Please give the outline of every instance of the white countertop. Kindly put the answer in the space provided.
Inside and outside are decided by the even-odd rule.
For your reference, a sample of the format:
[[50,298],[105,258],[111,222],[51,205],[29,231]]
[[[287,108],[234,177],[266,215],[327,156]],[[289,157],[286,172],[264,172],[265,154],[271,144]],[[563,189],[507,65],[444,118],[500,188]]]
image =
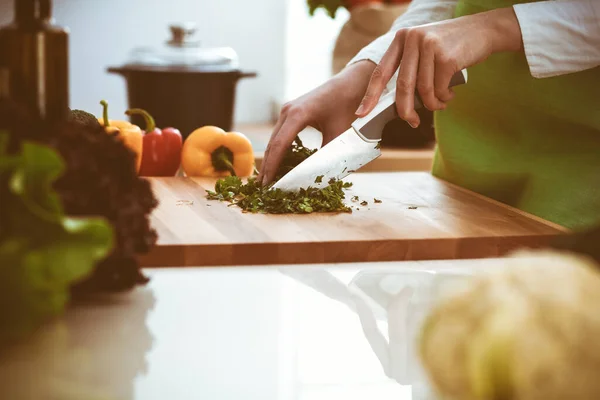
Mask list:
[[[148,286],[126,293],[99,298],[71,307],[64,319],[47,325],[33,338],[22,345],[13,347],[0,356],[0,398],[14,400],[27,399],[86,400],[181,400],[194,399],[293,400],[371,399],[418,400],[426,397],[414,395],[410,384],[414,379],[411,363],[405,364],[405,356],[391,353],[406,351],[404,334],[398,326],[416,328],[406,321],[388,331],[386,320],[377,321],[382,337],[392,336],[395,345],[385,349],[394,365],[389,372],[403,384],[385,374],[382,364],[366,337],[373,334],[360,319],[347,295],[347,283],[361,271],[407,277],[403,284],[411,284],[419,297],[415,304],[429,301],[438,292],[426,289],[435,275],[424,270],[448,273],[453,268],[469,272],[477,268],[501,265],[502,260],[360,264],[341,266],[308,266],[256,268],[205,268],[159,269],[147,271],[152,279]],[[385,319],[386,313],[382,307],[374,315]]]

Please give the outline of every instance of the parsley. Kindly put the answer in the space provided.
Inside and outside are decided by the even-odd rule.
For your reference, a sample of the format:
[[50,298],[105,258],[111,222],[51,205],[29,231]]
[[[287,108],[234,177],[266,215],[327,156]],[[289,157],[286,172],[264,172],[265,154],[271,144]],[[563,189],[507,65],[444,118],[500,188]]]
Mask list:
[[368,204],[368,202],[366,201],[362,201],[360,204],[363,206],[367,206]]
[[[234,206],[241,208],[243,212],[277,214],[306,214],[316,212],[353,212],[344,202],[345,196],[344,189],[352,188],[352,183],[331,179],[328,186],[320,189],[311,187],[295,192],[290,192],[279,189],[271,189],[271,186],[261,187],[254,177],[249,178],[245,184],[239,177],[232,176],[217,180],[214,191],[207,191],[209,200],[214,200],[230,202]],[[275,178],[275,182],[316,151],[304,147],[301,141],[298,137],[286,154]],[[324,176],[318,176],[314,183],[321,183]]]
[[377,203],[382,203],[382,201],[378,199],[374,198],[374,203],[379,204]]
[[277,181],[289,172],[299,164],[306,159],[316,152],[316,149],[311,149],[304,147],[303,143],[298,136],[294,141],[291,147],[287,152],[282,161],[278,171],[273,181]]
[[329,186],[322,189],[312,188],[302,189],[297,192],[289,192],[278,189],[271,190],[270,187],[262,187],[257,183],[255,178],[249,178],[246,184],[238,177],[227,177],[216,182],[215,191],[208,191],[208,199],[230,202],[234,205],[240,207],[244,212],[259,213],[282,214],[290,213],[297,214],[317,212],[351,212],[350,208],[344,204],[345,194],[343,190],[346,185],[341,181],[330,182]]

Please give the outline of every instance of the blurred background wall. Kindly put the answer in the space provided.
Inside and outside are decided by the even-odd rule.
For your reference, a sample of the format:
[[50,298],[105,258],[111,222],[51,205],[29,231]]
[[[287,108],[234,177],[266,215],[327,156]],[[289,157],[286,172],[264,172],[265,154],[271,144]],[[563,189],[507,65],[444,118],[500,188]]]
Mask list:
[[[159,46],[170,38],[169,23],[192,20],[199,26],[198,37],[206,47],[231,46],[238,52],[242,69],[259,72],[259,78],[242,80],[239,84],[235,118],[238,123],[268,122],[276,113],[281,103],[299,95],[322,82],[330,75],[331,55],[336,36],[347,14],[345,10],[338,12],[337,20],[332,20],[320,11],[313,19],[308,16],[305,0],[66,0],[54,0],[54,15],[58,24],[69,27],[71,32],[71,107],[100,113],[98,101],[103,98],[110,102],[113,116],[121,115],[127,106],[125,81],[121,77],[106,73],[106,66],[118,66],[125,62],[130,51],[136,46]],[[11,22],[13,0],[0,0],[0,25]]]

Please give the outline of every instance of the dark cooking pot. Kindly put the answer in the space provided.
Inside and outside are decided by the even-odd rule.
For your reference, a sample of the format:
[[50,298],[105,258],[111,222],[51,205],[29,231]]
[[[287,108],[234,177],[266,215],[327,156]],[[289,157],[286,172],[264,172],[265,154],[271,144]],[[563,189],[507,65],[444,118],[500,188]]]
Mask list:
[[[179,128],[184,138],[197,128],[208,125],[217,126],[227,131],[231,131],[233,124],[236,89],[239,80],[248,77],[255,77],[257,73],[240,71],[236,54],[232,48],[204,48],[190,39],[196,31],[194,23],[171,26],[172,38],[162,49],[141,48],[134,51],[129,62],[121,67],[109,67],[108,72],[122,75],[126,79],[129,107],[145,109],[154,116],[158,126],[165,127],[169,126]],[[144,126],[143,118],[136,115],[131,119],[134,124]]]

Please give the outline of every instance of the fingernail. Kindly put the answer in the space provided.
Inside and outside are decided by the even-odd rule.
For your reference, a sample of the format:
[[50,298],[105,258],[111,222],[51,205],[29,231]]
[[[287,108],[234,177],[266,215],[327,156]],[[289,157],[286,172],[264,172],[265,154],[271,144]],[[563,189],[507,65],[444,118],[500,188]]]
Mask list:
[[362,102],[358,108],[355,113],[356,115],[360,115],[364,110],[365,108],[363,104],[362,105]]
[[407,121],[410,126],[414,129],[418,127],[418,123],[414,123],[414,122]]

